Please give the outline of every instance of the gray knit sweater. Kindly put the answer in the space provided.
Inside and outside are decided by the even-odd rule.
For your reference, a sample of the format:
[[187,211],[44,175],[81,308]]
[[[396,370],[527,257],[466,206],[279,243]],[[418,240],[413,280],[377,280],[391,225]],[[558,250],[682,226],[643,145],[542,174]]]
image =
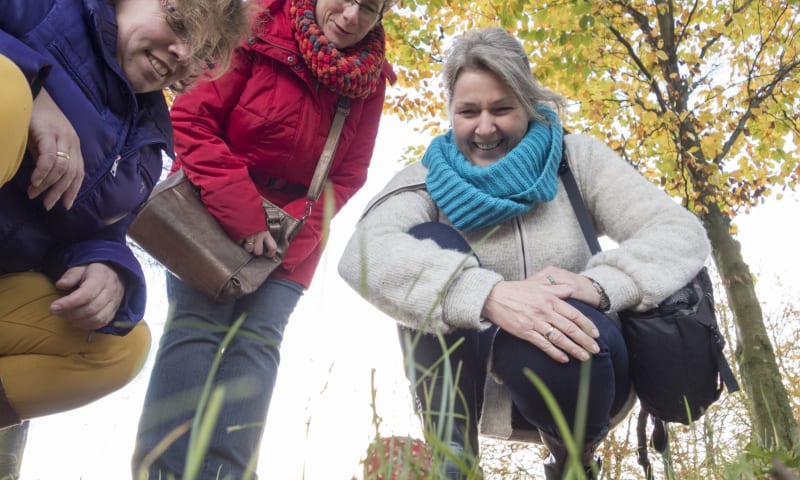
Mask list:
[[[567,135],[565,139],[570,167],[598,232],[617,243],[592,257],[562,183],[556,198],[498,226],[479,229],[463,234],[481,262],[481,267],[473,256],[441,249],[432,240],[418,240],[406,233],[412,226],[429,221],[448,222],[425,190],[426,168],[419,163],[412,164],[397,174],[368,206],[345,250],[339,264],[339,274],[370,302],[400,323],[419,329],[446,333],[455,328],[484,329],[491,325],[480,314],[484,303],[494,285],[502,280],[523,280],[549,264],[591,277],[604,287],[610,299],[612,312],[627,309],[646,310],[652,308],[691,279],[703,265],[709,255],[709,245],[703,228],[697,218],[647,180],[603,143],[586,135]],[[506,390],[489,375],[480,433],[498,438],[528,438],[531,432],[513,432],[511,428],[511,402]]]

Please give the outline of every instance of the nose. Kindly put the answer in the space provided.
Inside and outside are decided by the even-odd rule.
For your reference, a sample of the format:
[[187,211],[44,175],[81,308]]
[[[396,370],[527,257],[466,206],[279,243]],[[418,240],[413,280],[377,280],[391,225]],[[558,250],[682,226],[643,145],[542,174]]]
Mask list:
[[495,128],[494,117],[490,112],[484,111],[479,116],[475,130],[475,134],[481,136],[490,134],[494,132]]
[[177,58],[179,62],[185,62],[189,60],[191,55],[191,48],[188,42],[182,40],[178,40],[169,47],[169,51]]
[[346,22],[352,22],[358,15],[360,7],[356,2],[344,2],[346,3],[343,10],[342,15]]

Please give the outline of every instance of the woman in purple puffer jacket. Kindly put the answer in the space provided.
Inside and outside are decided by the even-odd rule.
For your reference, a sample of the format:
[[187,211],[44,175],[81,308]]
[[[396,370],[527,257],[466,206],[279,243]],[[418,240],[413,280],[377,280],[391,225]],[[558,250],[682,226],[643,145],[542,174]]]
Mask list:
[[[126,243],[126,229],[162,171],[162,152],[172,156],[173,140],[168,110],[162,89],[171,86],[185,87],[200,76],[224,70],[247,25],[245,6],[240,0],[53,0],[47,1],[11,0],[0,3],[0,208],[0,428],[16,425],[24,420],[83,406],[127,384],[140,369],[150,346],[150,333],[144,322],[145,284],[141,267]],[[3,438],[25,429],[0,430]]]

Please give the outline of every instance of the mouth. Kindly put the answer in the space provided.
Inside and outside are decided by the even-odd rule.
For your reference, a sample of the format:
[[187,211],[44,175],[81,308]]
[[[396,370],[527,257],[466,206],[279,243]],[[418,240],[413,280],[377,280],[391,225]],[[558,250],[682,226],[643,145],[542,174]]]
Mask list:
[[498,140],[498,141],[490,143],[476,142],[474,142],[474,145],[480,150],[489,151],[494,149],[498,147],[502,142],[502,140]]
[[163,78],[165,78],[171,74],[171,70],[168,65],[163,62],[151,54],[152,53],[146,52],[147,58],[150,64],[153,68],[156,73]]
[[343,36],[350,35],[350,32],[344,28],[334,21],[332,21],[333,24],[336,32]]

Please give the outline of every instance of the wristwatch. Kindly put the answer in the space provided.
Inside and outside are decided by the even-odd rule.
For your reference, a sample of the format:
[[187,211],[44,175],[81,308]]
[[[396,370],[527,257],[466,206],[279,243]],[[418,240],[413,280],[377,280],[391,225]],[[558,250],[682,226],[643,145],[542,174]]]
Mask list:
[[600,302],[597,308],[603,312],[607,312],[610,308],[610,300],[607,294],[602,286],[598,282],[591,278],[587,277],[591,282],[592,286],[596,289],[600,297]]

